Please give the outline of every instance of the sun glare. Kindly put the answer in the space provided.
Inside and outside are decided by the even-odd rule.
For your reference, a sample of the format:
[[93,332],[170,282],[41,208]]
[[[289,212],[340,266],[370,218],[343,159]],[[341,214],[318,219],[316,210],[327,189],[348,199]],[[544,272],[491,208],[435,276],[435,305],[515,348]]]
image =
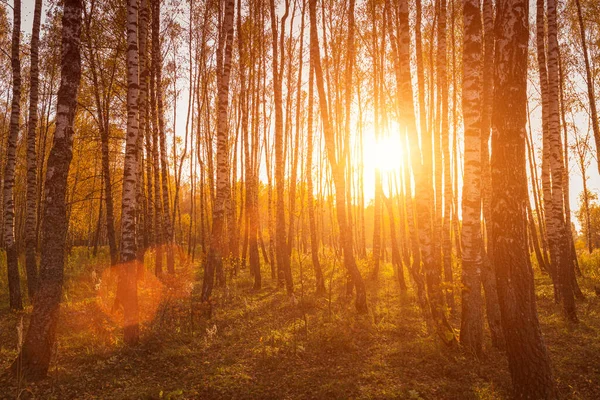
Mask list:
[[392,172],[401,169],[402,157],[402,148],[400,138],[396,136],[388,136],[383,138],[366,142],[364,146],[364,163],[366,169],[378,170],[383,173]]
[[374,197],[375,177],[376,170],[380,172],[384,175],[400,171],[402,164],[403,150],[401,141],[399,135],[387,135],[376,140],[374,138],[375,135],[370,135],[368,140],[364,140],[363,153],[364,179],[364,189],[366,198],[370,198]]

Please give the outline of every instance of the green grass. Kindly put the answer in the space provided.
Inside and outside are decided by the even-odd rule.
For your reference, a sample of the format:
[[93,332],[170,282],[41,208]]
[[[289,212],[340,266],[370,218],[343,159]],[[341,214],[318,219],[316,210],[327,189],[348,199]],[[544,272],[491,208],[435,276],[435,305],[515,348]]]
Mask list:
[[[43,398],[180,399],[184,398],[249,399],[501,399],[509,397],[511,388],[505,354],[492,348],[488,338],[482,359],[474,359],[459,348],[444,348],[428,335],[412,292],[400,294],[390,264],[385,264],[379,282],[367,281],[369,314],[357,315],[353,302],[344,296],[344,276],[341,265],[331,258],[324,260],[328,292],[332,275],[331,296],[315,297],[310,258],[293,256],[296,293],[294,302],[271,282],[267,266],[263,266],[263,290],[253,291],[247,268],[229,280],[227,288],[215,290],[213,315],[209,321],[202,317],[198,299],[201,282],[197,264],[186,272],[180,267],[177,278],[160,288],[160,299],[150,277],[140,293],[149,297],[140,346],[131,349],[124,346],[117,319],[104,304],[110,301],[102,297],[109,280],[105,278],[98,293],[91,271],[101,271],[106,265],[106,253],[97,259],[90,259],[83,250],[75,249],[69,260],[56,352],[47,380],[36,384],[24,382],[21,386],[21,398]],[[539,314],[545,339],[550,352],[557,384],[562,398],[600,399],[600,300],[592,291],[598,277],[584,271],[586,275],[581,281],[587,300],[578,305],[580,324],[572,326],[563,321],[560,307],[553,302],[551,283],[546,276],[536,275]],[[23,313],[6,312],[6,285],[2,280],[0,322],[0,369],[5,370],[16,355],[18,322],[23,316],[26,326],[30,307]],[[17,397],[17,382],[5,372],[0,378],[1,396]],[[454,316],[452,326],[459,327],[461,322]]]

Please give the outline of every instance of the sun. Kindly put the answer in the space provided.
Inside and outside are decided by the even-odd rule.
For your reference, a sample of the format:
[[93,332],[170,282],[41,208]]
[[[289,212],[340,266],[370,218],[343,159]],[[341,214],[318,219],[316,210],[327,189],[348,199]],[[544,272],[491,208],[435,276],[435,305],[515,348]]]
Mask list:
[[393,134],[397,132],[392,131],[391,133],[375,140],[375,135],[370,135],[366,136],[362,149],[363,153],[362,155],[364,172],[364,190],[366,199],[374,197],[375,175],[377,171],[381,173],[383,178],[389,174],[400,173],[402,167],[403,153],[403,148],[401,139],[399,134]]
[[399,135],[389,135],[382,138],[374,139],[365,141],[363,149],[363,159],[365,170],[378,170],[382,173],[387,173],[400,170],[402,163],[403,150],[401,141]]

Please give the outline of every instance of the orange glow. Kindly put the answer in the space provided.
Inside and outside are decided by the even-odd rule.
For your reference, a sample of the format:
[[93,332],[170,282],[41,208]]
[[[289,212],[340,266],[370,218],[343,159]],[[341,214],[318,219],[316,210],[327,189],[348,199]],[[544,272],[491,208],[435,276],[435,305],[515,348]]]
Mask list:
[[[191,277],[188,270],[177,270],[177,275],[173,276],[169,275],[165,272],[161,279],[155,276],[154,272],[143,266],[143,273],[138,273],[137,282],[138,304],[139,313],[138,318],[140,324],[149,323],[155,319],[162,303],[174,300],[180,298],[188,298],[191,294]],[[124,325],[123,310],[119,304],[115,305],[119,271],[119,266],[114,266],[105,269],[102,273],[97,288],[97,302],[102,312],[116,324],[121,327]],[[183,260],[181,264],[186,264]],[[174,251],[178,251],[177,247]]]
[[379,171],[384,175],[401,171],[402,163],[402,159],[404,151],[399,135],[387,135],[376,140],[372,139],[376,135],[370,134],[365,139],[363,148],[364,188],[366,198],[371,198],[374,196],[375,178],[375,171]]

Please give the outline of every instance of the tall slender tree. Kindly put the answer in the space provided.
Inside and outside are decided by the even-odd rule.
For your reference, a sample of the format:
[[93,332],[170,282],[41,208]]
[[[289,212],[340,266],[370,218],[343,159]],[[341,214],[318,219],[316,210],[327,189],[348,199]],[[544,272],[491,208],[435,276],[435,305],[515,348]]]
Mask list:
[[[428,302],[424,278],[421,266],[421,255],[419,239],[419,233],[416,209],[412,194],[413,189],[411,176],[420,177],[417,173],[422,166],[420,148],[410,147],[415,145],[414,138],[409,130],[402,126],[399,133],[402,143],[407,144],[407,157],[403,157],[402,164],[405,199],[406,216],[412,258],[409,262],[411,275],[414,281],[418,302],[429,328],[431,328],[431,315]],[[398,24],[396,29],[388,29],[391,39],[391,45],[394,63],[394,70],[396,77],[396,87],[399,116],[403,119],[408,118],[414,120],[414,104],[409,103],[406,90],[411,89],[410,82],[411,76],[406,68],[409,64],[410,40],[409,32],[404,30],[408,28],[408,4],[401,2],[391,10],[395,10],[397,17],[389,20],[397,20]],[[418,28],[420,13],[420,4],[417,0],[416,37],[416,42],[419,43],[420,28]],[[421,186],[422,182],[415,182],[415,186]],[[417,148],[420,153],[411,155]]]
[[463,285],[462,294],[462,307],[460,340],[468,349],[476,354],[480,354],[482,350],[483,326],[481,286],[482,253],[481,225],[480,221],[481,211],[481,127],[482,73],[482,27],[480,7],[480,0],[468,0],[464,2],[463,11],[464,30],[463,39],[463,108],[464,130],[464,168],[462,210],[463,219],[462,240],[462,281]]
[[[254,153],[258,144],[254,139],[254,132],[250,133],[249,122],[251,111],[250,95],[247,90],[246,77],[246,71],[248,70],[249,58],[248,47],[251,44],[246,40],[248,36],[253,37],[247,34],[247,30],[242,30],[242,17],[241,0],[238,0],[237,28],[240,69],[241,124],[242,134],[244,143],[245,171],[246,190],[245,203],[247,221],[248,249],[249,253],[250,269],[254,277],[253,289],[260,289],[262,285],[262,280],[258,247],[258,178],[255,173],[256,169],[253,155],[251,155],[251,149]],[[256,124],[257,120],[252,122]]]
[[584,63],[586,75],[586,82],[590,112],[591,124],[596,146],[597,160],[599,173],[600,171],[600,150],[600,127],[595,96],[594,82],[590,62],[587,39],[581,3],[581,0],[575,0],[577,11],[577,19],[579,28],[580,40],[584,59]]
[[452,232],[451,216],[453,201],[453,190],[451,172],[450,143],[450,137],[448,107],[449,97],[447,50],[447,7],[446,0],[440,0],[440,11],[438,31],[438,81],[441,99],[441,111],[440,116],[441,140],[443,164],[438,167],[443,168],[443,217],[441,229],[442,251],[442,260],[444,279],[446,286],[446,303],[451,312],[455,312],[455,303],[453,287],[452,250],[451,230]]
[[82,0],[63,0],[62,33],[61,80],[57,98],[56,113],[56,126],[53,141],[48,160],[45,182],[45,202],[43,207],[41,257],[39,283],[36,293],[30,324],[20,353],[12,365],[13,374],[21,373],[28,379],[35,380],[44,378],[48,371],[55,342],[61,301],[64,275],[65,243],[68,226],[66,208],[67,179],[73,152],[73,125],[77,104],[77,97],[81,74],[80,38],[82,19]]
[[290,0],[285,0],[285,12],[281,19],[281,27],[278,31],[277,24],[278,20],[274,0],[270,0],[270,4],[272,43],[273,93],[275,119],[274,136],[275,163],[276,215],[275,250],[277,261],[278,281],[280,286],[285,284],[288,294],[293,294],[293,282],[291,272],[290,257],[287,245],[285,220],[284,188],[285,184],[284,172],[285,164],[284,160],[283,123],[283,107],[282,90],[285,30],[285,25],[289,12]]
[[29,116],[27,136],[27,190],[26,194],[27,198],[26,209],[26,260],[25,258],[29,299],[33,299],[37,284],[37,259],[36,255],[37,243],[37,236],[36,231],[37,223],[36,219],[37,215],[37,163],[36,144],[37,134],[38,112],[39,74],[39,60],[38,62],[41,18],[42,0],[35,0],[30,53],[31,58],[30,69],[30,91]]
[[6,251],[9,291],[9,300],[10,308],[15,310],[22,309],[22,303],[18,265],[18,251],[15,239],[15,214],[14,195],[16,156],[16,150],[20,124],[21,78],[20,49],[21,0],[15,0],[13,8],[13,27],[11,47],[12,85],[12,96],[9,132],[6,145],[6,158],[4,172],[3,195],[4,229],[4,242]]
[[572,262],[570,245],[571,241],[570,231],[567,225],[571,222],[566,220],[565,209],[565,199],[564,176],[566,172],[563,154],[564,155],[560,123],[560,97],[559,52],[558,33],[557,0],[547,0],[548,38],[548,70],[549,92],[549,114],[548,129],[550,149],[552,178],[552,217],[556,223],[558,242],[558,254],[552,262],[556,262],[558,284],[561,291],[561,298],[566,318],[573,322],[578,321],[574,296],[574,267]]
[[306,190],[307,194],[307,204],[310,234],[310,244],[312,261],[316,282],[316,293],[320,295],[325,294],[325,282],[319,258],[319,246],[315,214],[315,203],[313,181],[313,150],[314,146],[313,141],[313,115],[314,93],[314,69],[311,62],[309,74],[308,102],[307,117],[307,130],[306,173],[307,186]]
[[[572,321],[577,321],[573,287],[573,266],[571,262],[571,255],[570,242],[564,214],[564,199],[563,176],[565,172],[560,127],[558,50],[557,13],[555,0],[538,0],[537,9],[537,41],[538,61],[542,91],[543,145],[543,177],[545,215],[549,248],[551,257],[551,266],[550,270],[555,286],[556,298],[560,300],[564,307],[565,316]],[[546,2],[547,6],[547,29],[546,29],[544,16]]]
[[491,177],[489,145],[490,147],[491,122],[493,107],[494,46],[494,6],[492,0],[483,0],[483,31],[484,35],[483,48],[483,80],[481,130],[481,207],[485,229],[482,233],[482,260],[481,279],[485,294],[486,315],[493,345],[498,348],[504,348],[504,338],[501,325],[495,271],[492,263],[493,253],[492,243],[489,239],[491,235]]
[[[151,204],[145,195],[143,163],[144,155],[144,138],[147,142],[150,131],[148,117],[148,94],[149,72],[147,57],[148,17],[149,12],[147,0],[141,0],[139,4],[138,18],[139,22],[139,37],[138,41],[139,49],[139,95],[138,99],[139,127],[137,150],[138,165],[137,176],[137,223],[136,228],[138,232],[138,242],[137,255],[138,261],[143,265],[145,252],[149,242],[149,237],[151,233],[149,227],[149,223],[152,219],[148,210]],[[144,162],[151,165],[151,157],[146,157]],[[151,182],[151,178],[150,174],[146,174],[146,178],[147,182]],[[144,205],[140,204],[145,201]]]
[[157,276],[162,274],[164,257],[163,247],[164,229],[163,207],[161,187],[161,173],[159,153],[159,130],[156,83],[157,81],[156,73],[160,61],[159,24],[157,20],[160,7],[157,8],[158,2],[153,2],[150,8],[152,25],[151,42],[151,60],[150,83],[150,116],[152,128],[152,142],[148,143],[151,148],[151,162],[153,173],[152,186],[154,189],[153,197],[154,207],[154,233],[155,255],[155,273]]
[[543,340],[537,315],[532,272],[527,241],[526,203],[528,198],[525,151],[527,86],[527,55],[529,32],[529,12],[527,0],[500,0],[497,5],[495,49],[494,98],[493,104],[491,173],[492,179],[492,230],[493,262],[496,269],[499,299],[503,329],[506,340],[506,347],[515,398],[551,399],[556,398],[549,357]]
[[[378,33],[377,29],[378,19],[380,12],[377,8],[379,2],[370,2],[372,23],[373,85],[373,126],[375,135],[374,140],[377,142],[381,140],[382,134],[379,123],[381,106],[380,103],[382,97],[380,93],[383,65],[381,65],[382,58],[380,54]],[[382,253],[382,232],[383,204],[382,199],[383,195],[382,176],[382,172],[380,168],[375,168],[374,175],[374,184],[373,215],[372,264],[374,280],[378,278]]]
[[[110,133],[110,108],[112,97],[112,90],[117,63],[113,63],[108,79],[103,79],[103,71],[98,65],[99,60],[97,52],[98,43],[95,43],[92,31],[96,2],[91,0],[89,13],[84,6],[84,20],[87,54],[92,82],[94,89],[94,98],[96,105],[97,122],[100,134],[101,150],[101,166],[104,201],[106,208],[106,230],[109,247],[111,265],[116,265],[118,261],[118,253],[114,221],[114,213],[113,192],[110,167]],[[119,53],[117,49],[115,56]],[[105,85],[100,85],[102,81]]]
[[136,193],[139,163],[137,147],[138,147],[139,121],[139,64],[138,41],[138,0],[128,0],[127,8],[127,128],[123,179],[121,223],[121,254],[116,302],[123,306],[124,318],[124,342],[129,345],[135,345],[139,340],[138,302],[137,285],[137,261],[136,224],[137,197]]
[[218,88],[217,101],[217,176],[216,196],[213,207],[212,235],[205,263],[202,291],[202,302],[209,302],[214,284],[215,271],[220,281],[224,279],[223,266],[223,258],[225,254],[225,235],[226,203],[230,195],[228,151],[229,132],[228,125],[228,110],[231,64],[232,45],[234,29],[234,22],[235,4],[234,0],[224,0],[224,17],[220,28],[217,52],[217,84]]
[[[343,252],[344,264],[356,290],[356,307],[358,312],[363,313],[367,312],[366,290],[363,279],[354,258],[351,233],[348,229],[346,210],[346,201],[345,162],[343,158],[338,156],[344,153],[337,148],[335,134],[329,116],[327,96],[325,91],[323,73],[321,64],[316,13],[316,0],[309,0],[310,28],[310,51],[311,63],[314,69],[318,95],[320,113],[323,126],[323,133],[328,161],[331,168],[333,181],[335,188],[336,213],[339,227],[340,243]],[[351,16],[348,37],[348,49],[353,49],[354,43],[354,27],[353,23],[354,7],[354,0],[350,0],[349,12]]]
[[420,146],[417,129],[410,65],[410,38],[408,1],[402,0],[398,2],[398,28],[399,34],[397,55],[398,61],[397,83],[398,93],[399,113],[403,122],[400,126],[401,134],[407,138],[411,164],[415,185],[415,210],[420,251],[423,268],[424,284],[426,288],[428,304],[424,299],[420,300],[422,307],[430,306],[426,314],[426,319],[432,322],[435,332],[442,342],[448,345],[456,344],[456,337],[444,311],[444,300],[441,285],[442,268],[435,258],[433,240],[433,211],[434,199],[431,163],[431,154],[432,150],[431,135],[427,135],[426,122],[421,119],[421,134],[422,142]]
[[168,166],[166,140],[166,133],[163,90],[162,73],[162,55],[160,43],[161,17],[161,0],[156,0],[152,1],[153,8],[152,12],[153,30],[153,46],[156,46],[156,52],[152,54],[155,58],[153,64],[155,80],[155,97],[156,95],[159,146],[158,150],[159,156],[158,164],[154,168],[160,168],[160,197],[155,198],[155,202],[161,202],[162,213],[162,226],[163,230],[162,235],[163,242],[161,244],[164,248],[166,253],[167,269],[168,273],[174,273],[173,231],[173,227],[171,223],[169,195],[168,174]]

